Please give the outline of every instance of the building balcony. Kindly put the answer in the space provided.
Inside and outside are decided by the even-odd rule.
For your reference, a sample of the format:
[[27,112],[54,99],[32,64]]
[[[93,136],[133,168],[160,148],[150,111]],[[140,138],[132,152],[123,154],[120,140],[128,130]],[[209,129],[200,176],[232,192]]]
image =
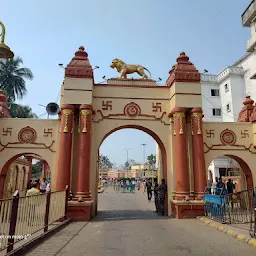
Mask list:
[[253,52],[255,48],[256,44],[256,39],[252,38],[248,40],[247,41],[246,46],[247,44],[247,52]]
[[247,8],[242,15],[242,25],[246,27],[250,27],[251,22],[256,18],[256,0],[253,0]]
[[242,67],[234,67],[230,66],[230,67],[225,68],[223,71],[218,74],[217,78],[217,82],[219,83],[226,79],[226,78],[231,76],[232,75],[237,75],[242,76],[244,73],[244,71]]

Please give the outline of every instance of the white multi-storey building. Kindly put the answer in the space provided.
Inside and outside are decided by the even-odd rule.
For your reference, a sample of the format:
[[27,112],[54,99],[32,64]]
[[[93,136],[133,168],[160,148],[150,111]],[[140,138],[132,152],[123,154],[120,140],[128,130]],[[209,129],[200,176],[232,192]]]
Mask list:
[[[242,15],[242,25],[251,29],[251,38],[246,42],[247,52],[242,58],[232,65],[225,68],[218,74],[201,73],[202,98],[202,104],[204,116],[203,122],[234,122],[238,120],[238,116],[243,106],[243,102],[246,96],[250,96],[256,102],[256,0],[253,0]],[[225,172],[224,170],[238,170],[238,165],[236,161],[224,156],[221,156],[213,161],[208,168],[208,179],[212,174],[213,178],[223,176]],[[162,168],[159,165],[160,162],[157,158],[158,168]]]
[[249,27],[251,31],[251,37],[247,42],[247,53],[242,58],[232,65],[223,69],[218,75],[201,74],[202,96],[202,100],[204,116],[204,121],[215,121],[232,122],[237,121],[239,113],[243,106],[242,103],[247,95],[252,97],[250,98],[256,101],[256,29],[256,1],[253,0],[242,15],[242,23],[244,27]]
[[[242,25],[245,27],[249,27],[251,31],[251,38],[246,42],[247,52],[242,58],[232,65],[223,69],[218,75],[201,74],[202,96],[202,100],[204,116],[204,121],[231,122],[237,121],[239,113],[243,106],[243,102],[246,96],[250,96],[256,102],[256,0],[253,0],[242,15]],[[212,174],[213,177],[219,177],[223,175],[223,170],[237,170],[237,163],[233,160],[224,156],[222,156],[214,160],[208,168],[208,179]]]

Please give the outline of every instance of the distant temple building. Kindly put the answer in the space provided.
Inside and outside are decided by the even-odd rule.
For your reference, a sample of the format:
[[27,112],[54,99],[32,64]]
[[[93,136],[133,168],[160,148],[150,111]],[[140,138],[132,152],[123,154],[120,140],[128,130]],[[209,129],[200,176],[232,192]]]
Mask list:
[[127,178],[144,179],[152,178],[152,174],[154,178],[158,176],[157,170],[154,170],[152,171],[149,165],[137,164],[131,166],[131,169],[127,170],[111,170],[113,169],[106,170],[102,169],[99,173],[100,175],[100,179],[118,179]]

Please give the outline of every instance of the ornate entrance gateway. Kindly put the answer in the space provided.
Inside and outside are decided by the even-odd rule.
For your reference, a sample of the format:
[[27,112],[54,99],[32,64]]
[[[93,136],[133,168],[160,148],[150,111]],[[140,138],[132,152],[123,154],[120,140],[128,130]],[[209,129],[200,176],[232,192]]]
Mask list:
[[[121,78],[113,78],[108,80],[106,84],[94,84],[93,70],[89,62],[87,54],[81,46],[65,70],[65,78],[61,90],[60,112],[58,120],[29,120],[29,127],[26,119],[21,120],[6,118],[0,119],[1,138],[0,161],[2,180],[7,160],[18,154],[28,153],[42,156],[48,163],[51,169],[52,189],[63,190],[68,184],[74,196],[73,201],[69,201],[68,210],[70,217],[81,220],[87,220],[96,215],[97,207],[98,152],[101,144],[108,135],[117,130],[125,128],[135,128],[146,132],[156,140],[161,150],[161,166],[160,177],[164,177],[167,181],[168,189],[168,198],[165,211],[179,218],[192,217],[203,213],[203,192],[206,185],[206,166],[219,155],[226,155],[239,156],[245,163],[252,182],[251,187],[255,181],[256,172],[251,173],[255,150],[254,126],[251,122],[237,123],[203,123],[200,74],[183,51],[177,59],[177,62],[169,72],[169,77],[164,86],[157,86],[155,81],[147,78],[146,69],[139,65],[128,65],[117,59],[112,62],[111,67],[116,68],[120,74]],[[139,79],[128,79],[127,74],[136,72],[143,77]],[[3,98],[1,97],[3,117],[9,117]]]

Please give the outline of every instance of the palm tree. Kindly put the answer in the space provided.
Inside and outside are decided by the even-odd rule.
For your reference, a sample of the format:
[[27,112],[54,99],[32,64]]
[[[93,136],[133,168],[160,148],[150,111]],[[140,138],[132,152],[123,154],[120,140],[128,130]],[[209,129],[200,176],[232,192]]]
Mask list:
[[113,165],[107,156],[101,155],[99,155],[99,163],[100,169],[111,169]]
[[26,105],[21,105],[13,103],[12,102],[9,106],[9,110],[12,117],[15,118],[38,118],[36,114],[32,112],[32,108]]
[[33,80],[33,74],[31,70],[27,68],[21,67],[20,67],[23,62],[23,60],[19,57],[15,57],[17,58],[5,59],[0,59],[0,89],[2,89],[7,97],[7,102],[14,101],[16,100],[16,98],[22,99],[26,92],[27,92],[26,88],[25,79]]
[[150,170],[151,168],[152,174],[152,179],[153,177],[153,170],[155,169],[156,159],[156,155],[151,154],[151,156],[150,154],[147,158],[147,161],[149,165]]

